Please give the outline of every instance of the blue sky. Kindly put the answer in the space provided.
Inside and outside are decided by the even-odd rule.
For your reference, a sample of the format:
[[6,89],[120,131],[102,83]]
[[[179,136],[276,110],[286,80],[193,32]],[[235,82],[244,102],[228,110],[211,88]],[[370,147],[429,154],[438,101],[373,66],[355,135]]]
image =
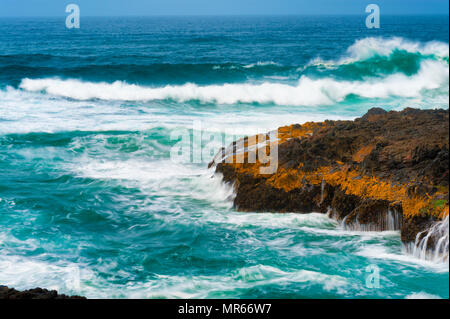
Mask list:
[[111,16],[134,15],[146,16],[157,15],[242,15],[256,14],[258,15],[275,14],[364,14],[365,7],[371,3],[379,4],[382,14],[449,14],[449,0],[334,0],[73,0],[69,1],[59,0],[0,0],[0,16],[65,16],[65,6],[70,3],[79,4],[83,16]]

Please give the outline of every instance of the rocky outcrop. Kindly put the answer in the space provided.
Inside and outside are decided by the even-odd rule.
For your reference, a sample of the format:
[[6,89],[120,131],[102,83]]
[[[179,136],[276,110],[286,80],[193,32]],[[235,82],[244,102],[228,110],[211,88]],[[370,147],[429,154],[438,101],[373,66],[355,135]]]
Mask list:
[[62,294],[58,294],[57,291],[53,290],[50,291],[46,289],[38,288],[22,291],[18,291],[12,288],[8,288],[7,286],[0,286],[0,299],[86,299],[85,297],[75,296],[69,296]]
[[[400,112],[388,111],[375,107],[362,117],[352,121],[325,121],[321,123],[309,123],[280,127],[277,131],[255,137],[246,137],[221,150],[209,166],[216,166],[216,172],[221,173],[225,182],[233,183],[236,191],[234,206],[241,211],[263,211],[308,213],[314,211],[328,213],[350,229],[369,230],[400,230],[403,242],[414,243],[419,236],[426,237],[431,227],[448,216],[449,158],[449,110],[421,110],[408,108]],[[257,150],[264,150],[272,162],[278,159],[278,166],[273,174],[262,174],[260,168],[266,166]],[[427,249],[435,247],[430,239]],[[275,132],[277,137],[269,139]]]

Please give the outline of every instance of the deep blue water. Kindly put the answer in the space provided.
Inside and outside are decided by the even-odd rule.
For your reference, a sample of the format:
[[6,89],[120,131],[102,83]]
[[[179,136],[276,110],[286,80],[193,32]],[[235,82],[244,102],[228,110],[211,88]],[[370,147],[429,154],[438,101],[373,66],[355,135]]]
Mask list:
[[[21,289],[39,286],[91,297],[186,298],[364,298],[449,297],[448,263],[441,264],[420,260],[404,252],[398,232],[367,233],[345,231],[338,223],[320,214],[238,213],[232,207],[232,189],[222,183],[207,166],[215,151],[232,140],[208,142],[208,134],[239,136],[272,130],[282,125],[329,119],[354,119],[375,106],[398,110],[408,107],[428,108],[449,107],[449,39],[448,16],[382,16],[381,29],[366,29],[364,16],[287,17],[215,17],[81,18],[81,29],[65,29],[65,18],[18,19],[0,19],[0,283]],[[209,148],[199,163],[174,162],[171,152],[183,133],[197,135],[203,129],[202,143]],[[368,288],[366,266],[374,265],[380,269],[380,288]]]

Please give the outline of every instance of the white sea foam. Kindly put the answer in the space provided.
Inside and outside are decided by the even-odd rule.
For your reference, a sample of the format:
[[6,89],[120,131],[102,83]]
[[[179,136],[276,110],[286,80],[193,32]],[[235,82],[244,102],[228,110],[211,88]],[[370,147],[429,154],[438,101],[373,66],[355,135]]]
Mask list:
[[[235,291],[253,288],[272,284],[279,285],[296,283],[305,287],[321,286],[323,290],[328,292],[332,291],[343,296],[347,294],[349,283],[344,277],[304,269],[292,270],[283,270],[269,265],[258,265],[240,268],[225,274],[209,276],[205,275],[187,276],[165,275],[155,275],[154,279],[139,283],[130,282],[124,285],[116,285],[106,281],[87,268],[80,269],[78,265],[61,263],[57,265],[28,258],[16,256],[2,256],[0,260],[0,282],[16,289],[28,289],[36,287],[44,287],[48,289],[54,289],[61,293],[78,294],[93,298],[207,298],[235,296]],[[108,272],[117,265],[113,263],[99,268],[100,271]]]
[[81,131],[97,131],[122,130],[143,131],[158,127],[167,128],[168,130],[182,128],[192,129],[194,120],[200,120],[202,124],[202,129],[213,132],[224,132],[241,135],[250,135],[268,131],[280,126],[313,121],[348,119],[353,119],[355,116],[341,112],[337,114],[322,111],[312,112],[307,112],[303,109],[294,110],[285,108],[259,108],[253,107],[244,110],[232,107],[232,109],[200,108],[190,108],[188,114],[184,105],[149,103],[142,102],[131,105],[123,101],[78,101],[36,92],[30,92],[9,88],[0,91],[0,134],[38,132]]
[[308,226],[313,228],[326,227],[332,227],[336,226],[335,222],[327,217],[325,214],[317,213],[302,214],[294,213],[243,213],[234,212],[226,214],[208,214],[205,218],[207,222],[226,224],[241,227],[250,227],[248,226],[274,229],[272,228],[281,229],[297,229],[301,231],[302,227]]
[[[229,185],[225,184],[218,178],[212,178],[213,172],[205,170],[204,165],[191,165],[175,163],[169,159],[161,160],[150,160],[146,161],[142,159],[118,160],[107,160],[99,161],[90,157],[85,157],[73,164],[69,164],[65,167],[77,176],[105,180],[115,180],[122,185],[132,187],[137,187],[147,194],[157,193],[160,197],[169,198],[178,197],[204,201],[209,202],[212,207],[223,208],[228,209],[232,207],[232,201],[234,197],[233,188]],[[170,214],[160,218],[171,218]]]
[[398,253],[390,252],[387,247],[377,244],[375,245],[365,245],[356,253],[357,255],[373,259],[378,259],[389,260],[400,263],[405,264],[416,267],[420,267],[428,269],[433,271],[440,272],[449,272],[448,263],[438,263],[430,261],[419,259],[411,255],[404,253]]
[[442,298],[436,295],[431,294],[424,292],[416,292],[411,294],[410,294],[405,297],[405,299],[442,299]]
[[351,94],[366,98],[386,98],[394,96],[408,98],[420,97],[423,91],[447,88],[448,95],[449,69],[448,64],[437,61],[426,60],[421,63],[420,69],[416,75],[410,76],[402,74],[394,74],[381,79],[374,78],[363,81],[341,81],[330,78],[314,79],[303,76],[296,85],[292,85],[268,82],[260,84],[247,83],[199,86],[191,83],[178,86],[169,85],[164,87],[146,87],[119,81],[112,83],[102,83],[85,82],[73,79],[64,80],[56,78],[34,79],[23,79],[19,88],[29,92],[44,92],[51,95],[78,100],[82,100],[143,101],[162,100],[169,99],[181,102],[196,100],[207,103],[229,104],[244,103],[273,103],[279,105],[315,106],[324,105],[330,105],[342,101]]
[[347,230],[341,227],[337,227],[332,229],[325,229],[310,227],[302,227],[302,230],[306,232],[318,234],[323,235],[339,237],[357,237],[363,241],[368,240],[388,238],[394,238],[399,236],[399,231],[365,231],[351,230]]
[[249,64],[244,66],[244,68],[253,68],[257,66],[264,66],[275,65],[279,65],[278,63],[271,61],[263,61],[265,62],[258,61],[260,62]]
[[[220,176],[213,176],[213,170],[206,171],[202,165],[188,165],[175,163],[169,160],[145,161],[140,159],[120,160],[99,160],[86,156],[67,166],[67,169],[76,175],[85,178],[92,178],[106,180],[115,180],[125,186],[139,187],[145,193],[151,194],[155,192],[160,196],[168,198],[176,197],[187,198],[209,202],[214,207],[231,208],[235,194],[232,186],[222,182]],[[176,221],[180,223],[210,223],[226,225],[233,227],[255,227],[285,229],[297,229],[301,230],[305,227],[310,227],[304,230],[331,232],[333,236],[349,236],[336,228],[339,224],[325,214],[317,213],[304,214],[292,213],[281,214],[277,213],[243,213],[208,209],[200,215],[200,220],[190,218]],[[171,219],[170,215],[157,215],[163,219]],[[374,232],[373,236],[378,235]]]
[[73,167],[75,171],[80,173],[80,176],[98,179],[118,179],[129,180],[146,181],[166,179],[171,179],[175,177],[183,178],[191,176],[195,174],[195,172],[185,165],[173,163],[169,161],[148,161],[148,162],[136,160],[122,161],[97,161],[93,160],[85,163],[80,163]]
[[141,286],[127,287],[128,297],[135,298],[219,298],[235,295],[235,290],[242,290],[272,284],[284,284],[295,283],[306,288],[313,285],[321,285],[323,290],[328,291],[333,291],[341,295],[345,295],[348,284],[345,278],[339,276],[326,274],[308,270],[282,270],[275,267],[264,265],[257,265],[255,266],[245,267],[221,276],[175,276],[159,275],[157,280],[149,282]]
[[361,60],[369,58],[375,55],[380,55],[387,56],[393,53],[394,50],[402,50],[411,53],[419,53],[423,55],[433,55],[444,58],[445,57],[449,57],[449,44],[437,41],[432,41],[424,43],[421,42],[408,40],[400,37],[385,38],[377,37],[369,37],[358,40],[351,46],[347,50],[350,56],[357,60]]
[[42,261],[36,258],[1,254],[0,259],[0,283],[19,290],[28,289],[39,287],[56,290],[61,293],[67,293],[78,294],[82,293],[82,280],[87,280],[93,276],[91,272],[85,269],[81,269],[79,264],[64,262],[50,263]]
[[322,66],[326,68],[335,68],[340,65],[353,63],[359,61],[363,61],[375,56],[383,56],[387,57],[397,50],[400,51],[404,51],[415,54],[427,55],[431,55],[440,59],[448,59],[449,55],[449,44],[437,41],[433,41],[424,43],[415,41],[411,41],[400,37],[385,38],[377,37],[368,37],[355,41],[355,43],[348,48],[345,56],[337,60],[324,60],[319,57],[314,58],[308,65]]

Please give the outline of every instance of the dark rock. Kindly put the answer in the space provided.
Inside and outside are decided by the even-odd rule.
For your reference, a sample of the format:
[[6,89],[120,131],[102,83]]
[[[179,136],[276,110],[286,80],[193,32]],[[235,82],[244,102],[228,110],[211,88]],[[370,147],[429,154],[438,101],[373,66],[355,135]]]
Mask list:
[[[309,123],[280,128],[279,132],[290,135],[278,143],[278,170],[274,177],[257,174],[257,164],[245,163],[243,167],[228,163],[219,163],[216,167],[216,172],[222,173],[224,182],[235,183],[236,195],[234,202],[236,209],[246,211],[306,212],[319,211],[324,213],[328,211],[338,220],[344,220],[347,225],[376,225],[367,228],[383,230],[389,227],[401,228],[403,242],[414,241],[418,233],[425,230],[444,213],[443,206],[448,210],[449,160],[449,110],[423,110],[408,108],[401,112],[391,111],[387,112],[380,108],[372,108],[362,117],[353,121],[325,121],[321,123]],[[395,185],[405,191],[394,193],[398,195],[388,197],[375,193],[389,190],[374,188],[371,193],[373,197],[365,197],[363,192],[358,192],[357,180],[362,182],[363,178],[385,185]],[[315,174],[325,168],[329,175],[339,172],[345,175],[346,170],[358,173],[352,177],[353,189],[340,185],[330,177],[331,184],[312,177],[308,181],[304,176]],[[409,203],[408,207],[409,211],[405,211],[405,199]]]
[[369,120],[371,117],[379,115],[385,115],[383,114],[387,113],[384,109],[376,107],[369,109],[367,113],[362,117],[360,118],[363,120]]
[[401,232],[401,238],[403,242],[415,242],[416,238],[419,233],[426,234],[426,230],[432,225],[436,218],[431,218],[428,216],[415,216],[409,219],[405,219],[402,225]]
[[22,291],[18,291],[13,288],[9,288],[6,286],[0,286],[0,299],[86,299],[85,297],[77,296],[68,296],[63,294],[59,294],[54,290],[49,290],[40,288],[36,288],[28,290]]

